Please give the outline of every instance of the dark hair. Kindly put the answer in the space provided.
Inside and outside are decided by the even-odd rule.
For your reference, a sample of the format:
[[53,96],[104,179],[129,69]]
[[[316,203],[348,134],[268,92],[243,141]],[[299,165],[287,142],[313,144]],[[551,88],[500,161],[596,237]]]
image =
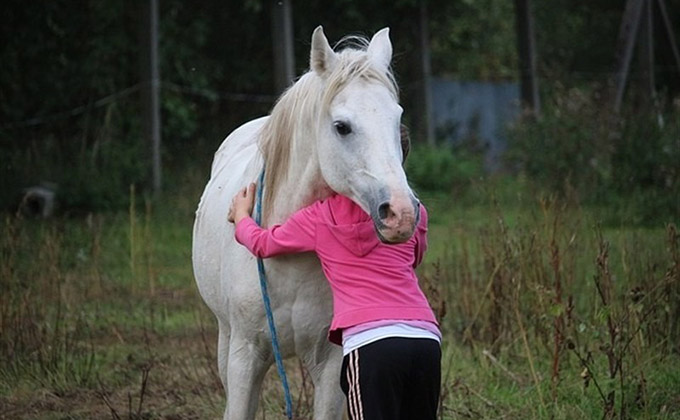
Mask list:
[[410,151],[411,144],[410,137],[410,131],[408,127],[401,123],[400,128],[401,145],[403,158],[402,159],[402,164],[405,163],[407,157]]

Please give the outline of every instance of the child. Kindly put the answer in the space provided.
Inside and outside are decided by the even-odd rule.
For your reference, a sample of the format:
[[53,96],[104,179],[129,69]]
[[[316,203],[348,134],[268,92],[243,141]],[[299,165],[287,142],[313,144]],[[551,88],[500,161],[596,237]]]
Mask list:
[[[420,204],[420,221],[412,238],[401,244],[383,244],[378,240],[370,216],[348,198],[337,194],[302,209],[292,215],[285,223],[265,229],[260,228],[251,217],[256,186],[252,184],[234,196],[228,219],[236,224],[235,239],[258,257],[265,258],[288,253],[316,251],[333,293],[334,312],[329,334],[329,341],[343,346],[344,356],[341,375],[341,386],[347,397],[350,419],[428,419],[435,420],[440,390],[440,346],[441,336],[432,311],[418,284],[414,269],[421,261],[427,246],[427,211]],[[408,150],[402,130],[402,147],[405,159]]]

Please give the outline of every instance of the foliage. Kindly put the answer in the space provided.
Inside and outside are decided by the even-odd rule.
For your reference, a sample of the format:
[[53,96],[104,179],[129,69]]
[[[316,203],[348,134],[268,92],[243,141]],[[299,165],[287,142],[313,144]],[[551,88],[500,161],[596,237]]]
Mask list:
[[[12,5],[1,29],[9,43],[3,44],[3,65],[0,71],[2,125],[0,147],[2,153],[0,207],[7,208],[16,204],[21,188],[48,181],[57,185],[60,206],[65,210],[95,210],[120,208],[127,205],[127,192],[131,184],[146,185],[150,170],[147,163],[149,152],[141,131],[139,93],[147,84],[139,82],[141,5],[127,2],[105,1],[74,8],[65,3],[51,2],[48,6]],[[180,1],[163,2],[160,25],[160,56],[162,77],[167,86],[188,86],[199,91],[207,86],[221,70],[215,62],[200,53],[207,42],[207,15],[193,8],[189,14]],[[199,109],[194,99],[165,88],[162,93],[162,125],[166,148],[172,157],[195,135],[199,122]],[[93,101],[107,97],[100,105]]]
[[432,147],[424,145],[416,145],[410,153],[406,162],[405,169],[408,178],[417,191],[436,192],[442,192],[458,195],[467,191],[474,180],[484,175],[483,160],[483,154],[475,148],[473,143],[463,143],[453,147],[447,146]]
[[677,117],[678,110],[671,110],[666,116],[659,111],[621,117],[609,113],[599,104],[597,89],[572,88],[567,90],[558,88],[552,96],[552,100],[544,105],[543,113],[536,121],[526,120],[516,125],[511,131],[510,149],[507,155],[510,165],[518,168],[546,189],[562,196],[574,195],[591,204],[600,205],[610,204],[609,221],[622,221],[653,224],[666,220],[676,220],[680,212],[680,175],[677,164],[680,159],[680,121]]
[[[140,2],[114,0],[73,2],[57,0],[44,5],[10,0],[2,17],[0,54],[3,64],[0,68],[0,209],[14,206],[23,188],[48,180],[59,185],[63,209],[91,210],[126,207],[129,184],[148,189],[150,166],[148,149],[142,131],[139,91],[147,85],[140,82],[141,33],[145,23]],[[276,3],[254,0],[243,2],[166,0],[160,3],[160,60],[164,173],[179,177],[180,169],[198,162],[205,165],[226,134],[245,121],[267,113],[276,95],[272,70],[271,17]],[[309,37],[316,25],[323,25],[331,42],[346,34],[370,34],[387,25],[395,47],[393,64],[400,86],[405,120],[416,134],[423,131],[422,65],[420,7],[427,5],[433,73],[466,79],[505,80],[517,78],[514,10],[511,1],[371,0],[360,2],[346,0],[331,2],[293,3],[296,75],[308,68]],[[534,139],[548,133],[550,149],[564,151],[564,159],[532,157],[537,161],[527,164],[526,174],[544,177],[534,166],[545,167],[557,162],[554,180],[567,178],[578,188],[601,194],[615,178],[631,177],[630,171],[613,167],[628,159],[612,154],[606,132],[592,119],[559,109],[564,101],[580,104],[597,116],[600,104],[590,100],[589,94],[569,89],[608,78],[613,67],[615,40],[623,6],[615,0],[576,2],[561,0],[545,3],[533,2],[540,74],[546,102],[554,102],[537,126],[520,128]],[[477,170],[475,157],[458,158],[448,164],[443,156],[434,166],[452,168],[454,174],[414,175],[431,189],[450,189]],[[665,39],[659,37],[656,80],[676,93],[678,86]],[[668,196],[666,188],[649,193],[646,184],[635,188],[657,197]],[[671,21],[676,22],[680,9],[668,7]],[[590,175],[579,180],[574,176],[585,167]],[[567,112],[571,122],[550,112]],[[669,140],[673,133],[665,128],[662,137]],[[642,176],[632,175],[633,179],[646,183]],[[472,168],[464,168],[462,162],[471,162]],[[445,182],[435,186],[435,177]],[[556,83],[568,87],[552,89]],[[637,129],[626,125],[626,133]]]
[[517,59],[514,12],[513,2],[490,0],[475,1],[466,0],[441,4],[430,3],[432,50],[432,66],[435,74],[451,76],[455,78],[469,80],[508,80],[517,78]]
[[632,117],[623,122],[619,135],[615,139],[614,151],[611,158],[612,176],[610,187],[614,194],[613,200],[625,205],[624,200],[628,200],[628,205],[634,212],[629,215],[633,222],[641,222],[658,220],[664,218],[677,221],[680,216],[680,146],[680,107],[676,107],[674,111],[666,115]]
[[566,0],[556,0],[549,2],[532,2],[534,14],[537,49],[540,58],[538,62],[540,74],[546,79],[557,80],[564,82],[575,78],[597,80],[607,76],[614,67],[616,40],[623,11],[624,3],[614,0],[596,0],[585,2],[577,2]]
[[519,123],[511,130],[510,149],[507,156],[511,164],[517,163],[528,176],[541,182],[550,190],[564,194],[568,188],[585,189],[593,189],[587,193],[597,192],[597,187],[612,175],[609,160],[611,152],[606,132],[606,124],[603,128],[601,119],[597,117],[597,107],[587,93],[575,88],[556,93],[552,101],[544,105],[542,114],[537,121],[526,120]]

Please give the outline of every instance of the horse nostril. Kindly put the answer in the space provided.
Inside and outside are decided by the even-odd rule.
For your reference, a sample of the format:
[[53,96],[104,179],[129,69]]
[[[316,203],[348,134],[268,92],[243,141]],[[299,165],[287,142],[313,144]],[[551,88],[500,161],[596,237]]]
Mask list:
[[389,217],[393,214],[390,208],[390,204],[389,202],[385,202],[381,204],[380,204],[378,208],[378,214],[380,219],[383,220],[387,219]]

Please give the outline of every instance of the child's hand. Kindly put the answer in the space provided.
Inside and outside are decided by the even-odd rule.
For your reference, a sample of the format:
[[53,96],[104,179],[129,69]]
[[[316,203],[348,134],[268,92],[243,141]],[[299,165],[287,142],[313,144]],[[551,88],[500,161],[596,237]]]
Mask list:
[[255,194],[255,183],[251,183],[248,187],[242,189],[234,196],[228,215],[228,222],[237,223],[244,218],[249,217],[253,210]]

